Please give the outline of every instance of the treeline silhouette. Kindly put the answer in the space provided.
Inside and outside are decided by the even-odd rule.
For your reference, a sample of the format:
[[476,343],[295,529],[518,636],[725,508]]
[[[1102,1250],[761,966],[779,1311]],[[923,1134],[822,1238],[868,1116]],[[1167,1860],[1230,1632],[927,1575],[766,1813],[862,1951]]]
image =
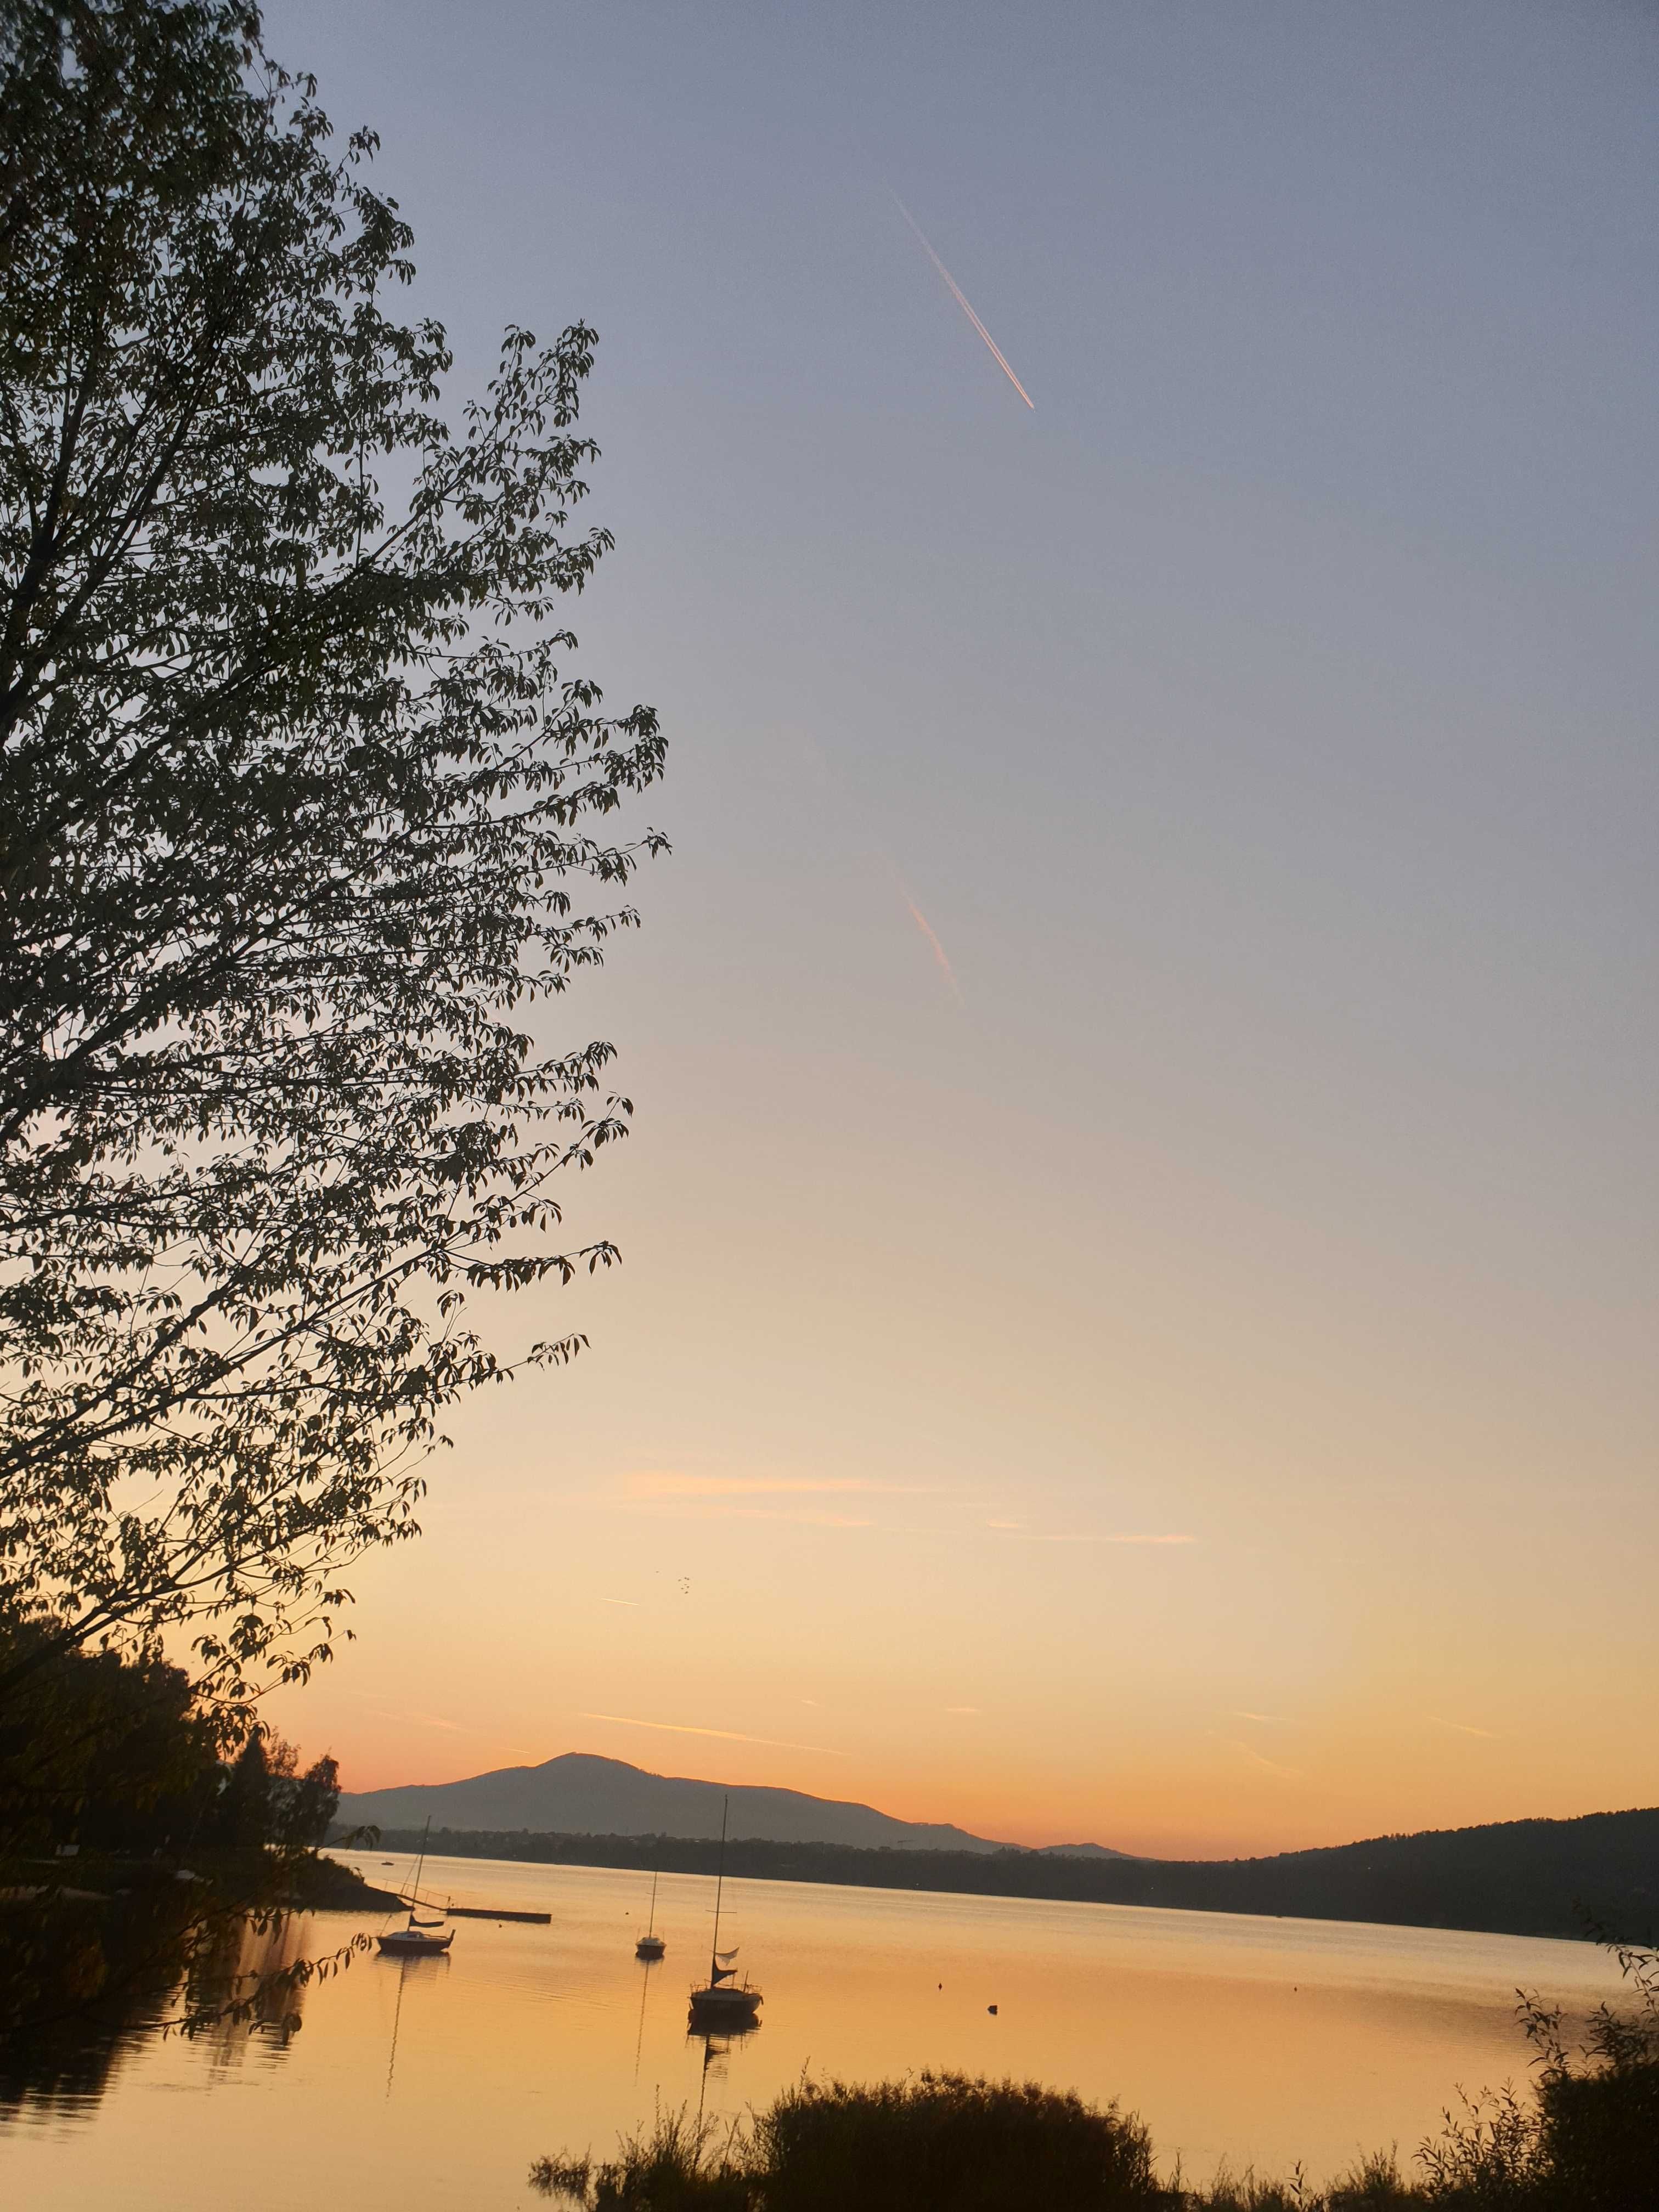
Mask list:
[[[0,2106],[26,2089],[51,2096],[101,2078],[113,2052],[171,2002],[180,2021],[214,2019],[224,1958],[271,1930],[287,1906],[368,1911],[381,1893],[316,1853],[338,1807],[337,1771],[327,1756],[303,1767],[294,1747],[257,1723],[237,1741],[233,1715],[202,1705],[185,1672],[154,1656],[82,1650],[0,1602]],[[285,2004],[313,1969],[291,1959],[264,1984],[256,1972],[245,1995],[257,2009]]]
[[[762,1879],[1399,1924],[1569,1938],[1593,1936],[1644,1943],[1659,1929],[1659,1808],[1376,1838],[1340,1846],[1232,1861],[1088,1860],[1012,1850],[988,1855],[738,1839],[726,1845],[726,1875]],[[436,1854],[541,1863],[713,1874],[719,1846],[712,1841],[671,1838],[434,1829],[428,1848]],[[386,1830],[381,1841],[391,1849],[414,1849],[417,1832]]]
[[238,1742],[222,1711],[204,1710],[185,1671],[155,1656],[67,1648],[47,1623],[0,1605],[0,1866],[48,1856],[67,1845],[88,1853],[149,1856],[159,1853],[315,1849],[333,1821],[339,1797],[337,1763],[326,1756],[301,1770],[294,1747],[257,1723]]

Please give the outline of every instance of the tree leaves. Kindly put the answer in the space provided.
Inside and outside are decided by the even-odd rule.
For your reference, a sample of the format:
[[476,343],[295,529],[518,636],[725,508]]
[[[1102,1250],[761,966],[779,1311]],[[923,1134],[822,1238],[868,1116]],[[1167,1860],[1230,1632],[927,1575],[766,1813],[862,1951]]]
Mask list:
[[[62,1641],[148,1643],[191,1622],[208,1683],[234,1699],[265,1669],[296,1680],[326,1653],[342,1560],[410,1535],[441,1409],[509,1371],[468,1320],[467,1295],[523,1289],[615,1261],[608,1243],[560,1250],[553,1178],[627,1133],[629,1102],[608,1091],[610,1046],[547,1053],[536,1014],[637,919],[624,891],[659,833],[612,842],[598,827],[662,773],[664,741],[650,708],[606,717],[599,686],[568,671],[562,611],[612,543],[570,524],[595,449],[574,433],[595,333],[577,323],[549,344],[510,328],[495,377],[452,429],[441,400],[450,355],[441,327],[396,323],[382,304],[410,275],[408,227],[365,182],[366,136],[337,158],[313,88],[263,55],[252,12],[228,0],[86,0],[54,7],[11,0],[0,46],[0,1571],[13,1600],[50,1611]],[[568,1359],[573,1336],[530,1355]]]

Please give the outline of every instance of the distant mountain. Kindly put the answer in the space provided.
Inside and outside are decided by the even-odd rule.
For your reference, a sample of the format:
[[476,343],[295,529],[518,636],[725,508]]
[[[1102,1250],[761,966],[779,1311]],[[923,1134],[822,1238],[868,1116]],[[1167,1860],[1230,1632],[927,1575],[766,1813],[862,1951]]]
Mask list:
[[706,1838],[719,1837],[724,1798],[730,1796],[730,1834],[735,1838],[987,1853],[1010,1848],[946,1824],[907,1823],[861,1803],[825,1800],[791,1790],[654,1775],[620,1760],[570,1753],[534,1766],[512,1767],[444,1784],[417,1784],[342,1796],[338,1816],[341,1825],[418,1830],[429,1815],[435,1831],[507,1831]]
[[1091,1842],[1054,1844],[1040,1848],[1036,1855],[1043,1856],[1059,1856],[1106,1860],[1120,1860],[1133,1856]]

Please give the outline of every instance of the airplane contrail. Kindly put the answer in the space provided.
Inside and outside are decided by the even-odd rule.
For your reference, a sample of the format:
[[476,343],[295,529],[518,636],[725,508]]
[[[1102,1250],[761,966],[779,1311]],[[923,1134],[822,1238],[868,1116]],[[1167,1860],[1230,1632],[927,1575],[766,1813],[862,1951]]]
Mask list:
[[906,221],[917,237],[952,295],[1026,405],[1034,411],[1034,404],[1025,388],[902,199],[895,191],[893,197]]
[[823,1747],[810,1747],[775,1740],[757,1738],[744,1733],[708,1728],[669,1723],[625,1717],[583,1712],[580,1717],[599,1721],[651,1729],[738,1741],[769,1747],[789,1748],[845,1758],[851,1755],[846,1752]]
[[918,907],[906,893],[905,903],[915,924],[932,950],[936,961],[945,976],[951,994],[959,1005],[963,1003],[962,994],[948,957],[938,937]]

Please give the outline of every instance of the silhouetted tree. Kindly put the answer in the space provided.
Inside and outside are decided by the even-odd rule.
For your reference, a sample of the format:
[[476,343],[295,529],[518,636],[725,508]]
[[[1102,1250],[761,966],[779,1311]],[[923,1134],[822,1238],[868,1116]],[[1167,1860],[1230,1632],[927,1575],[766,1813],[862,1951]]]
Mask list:
[[149,1657],[125,1663],[115,1654],[51,1650],[44,1625],[0,1615],[0,1662],[12,1666],[45,1653],[44,1662],[18,1672],[18,1688],[0,1721],[0,1853],[42,1852],[67,1841],[112,1849],[146,1850],[190,1833],[217,1796],[222,1779],[217,1730],[196,1708],[184,1671]]
[[[603,1093],[608,1044],[550,1051],[532,1012],[635,917],[617,898],[656,834],[609,843],[600,825],[661,771],[663,744],[648,708],[607,720],[557,618],[612,541],[569,526],[594,447],[574,430],[595,334],[578,323],[548,346],[509,330],[494,381],[453,425],[440,400],[451,356],[441,326],[392,319],[386,295],[410,279],[408,228],[365,180],[368,136],[336,155],[312,84],[273,65],[244,0],[4,0],[0,35],[0,1592],[52,1632],[0,1665],[0,1686],[76,1645],[155,1651],[169,1627],[188,1626],[206,1684],[235,1699],[254,1670],[300,1679],[326,1650],[346,1560],[410,1534],[442,1408],[514,1368],[470,1322],[468,1299],[609,1263],[609,1243],[561,1250],[553,1178],[625,1131],[629,1102]],[[580,1338],[532,1346],[529,1362],[567,1359]]]
[[228,1771],[210,1823],[211,1839],[228,1848],[246,1849],[270,1844],[289,1850],[311,1850],[321,1844],[337,1809],[339,1790],[337,1763],[326,1756],[301,1772],[295,1747],[280,1738],[258,1730],[249,1736]]
[[323,1756],[302,1771],[287,1778],[274,1825],[276,1840],[292,1849],[315,1849],[324,1842],[337,1811],[340,1791],[337,1763],[330,1756]]
[[240,1850],[264,1844],[271,1826],[271,1776],[264,1738],[256,1732],[245,1742],[229,1770],[215,1808],[210,1840],[223,1847]]

